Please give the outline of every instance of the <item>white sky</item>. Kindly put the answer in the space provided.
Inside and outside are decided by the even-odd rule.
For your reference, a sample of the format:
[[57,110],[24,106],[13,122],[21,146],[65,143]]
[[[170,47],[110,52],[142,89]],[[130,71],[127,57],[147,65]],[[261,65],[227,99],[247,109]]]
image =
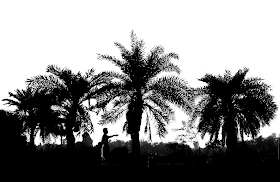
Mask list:
[[[148,52],[153,46],[163,45],[167,52],[175,52],[179,54],[180,60],[175,62],[182,70],[181,77],[188,81],[191,86],[196,87],[201,85],[197,79],[202,77],[206,73],[223,74],[226,68],[234,72],[246,66],[250,69],[248,76],[259,77],[263,78],[267,84],[272,85],[272,93],[275,97],[276,104],[280,104],[280,91],[279,80],[280,76],[278,64],[280,57],[280,1],[260,1],[256,0],[250,1],[243,0],[227,1],[160,1],[144,0],[135,2],[131,0],[125,1],[69,1],[54,0],[44,1],[10,1],[0,1],[0,81],[1,85],[0,94],[0,100],[9,97],[7,92],[25,88],[25,79],[41,74],[45,74],[46,66],[52,64],[69,68],[76,72],[80,71],[84,72],[93,67],[99,72],[105,70],[111,70],[115,69],[111,63],[97,60],[97,53],[114,55],[120,57],[119,50],[113,45],[114,41],[120,42],[126,46],[130,47],[130,33],[133,28],[138,37],[144,39]],[[280,133],[280,125],[278,116],[269,126],[261,129],[261,134],[266,137],[272,133]],[[101,140],[102,128],[96,124],[100,117],[92,115],[95,131],[92,137],[94,145]],[[119,124],[108,126],[109,134],[119,134],[118,139],[129,140],[121,133],[123,120]],[[178,126],[186,116],[177,111],[176,120]],[[174,140],[177,135],[171,132],[163,141]],[[8,109],[1,100],[0,108]],[[168,129],[174,128],[176,124],[174,122]],[[154,141],[160,141],[156,136]]]

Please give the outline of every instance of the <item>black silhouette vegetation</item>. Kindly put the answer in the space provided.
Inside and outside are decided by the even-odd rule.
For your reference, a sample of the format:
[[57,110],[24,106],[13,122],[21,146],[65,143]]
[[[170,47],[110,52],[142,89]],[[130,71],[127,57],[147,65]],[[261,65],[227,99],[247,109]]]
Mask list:
[[[249,68],[243,68],[233,75],[227,69],[224,75],[207,74],[199,80],[205,83],[205,87],[193,88],[184,79],[179,78],[180,68],[171,61],[179,59],[178,53],[165,53],[163,46],[155,46],[146,54],[143,40],[139,40],[132,30],[131,35],[131,48],[128,49],[116,41],[115,44],[120,51],[120,59],[109,55],[98,54],[98,59],[109,61],[119,68],[120,72],[106,70],[97,74],[93,68],[85,73],[74,73],[70,69],[52,65],[47,66],[47,75],[38,75],[26,80],[26,88],[8,93],[9,97],[2,100],[6,105],[16,107],[11,111],[0,109],[1,132],[2,146],[2,162],[6,181],[143,181],[216,180],[218,177],[225,180],[248,177],[251,181],[267,174],[276,178],[279,173],[279,137],[274,133],[267,137],[258,136],[261,127],[269,125],[278,108],[271,93],[271,87],[258,78],[246,78]],[[168,134],[168,124],[175,119],[174,106],[180,109],[186,114],[186,118],[182,118],[182,127],[172,132],[182,131],[178,135],[178,141],[166,143],[152,143],[152,135],[157,135],[162,138]],[[110,141],[110,138],[117,135],[108,136],[109,127],[103,130],[104,134],[102,138],[92,138],[94,131],[94,124],[105,125],[120,122],[124,117],[123,132],[130,136],[131,141],[125,142],[120,140]],[[198,135],[211,137],[203,149],[197,138]],[[91,114],[102,113],[100,121],[91,121]],[[148,140],[140,140],[141,125],[148,136]],[[40,138],[40,145],[35,144],[36,136]],[[189,147],[188,142],[193,142],[194,148]],[[83,141],[76,141],[81,136]],[[248,135],[251,139],[245,140]]]

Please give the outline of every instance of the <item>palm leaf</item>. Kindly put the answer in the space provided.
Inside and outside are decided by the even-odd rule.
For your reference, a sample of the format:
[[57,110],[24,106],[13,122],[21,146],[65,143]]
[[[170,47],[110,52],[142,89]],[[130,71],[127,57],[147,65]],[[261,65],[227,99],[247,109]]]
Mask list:
[[174,76],[164,76],[166,77],[159,78],[148,85],[147,86],[146,90],[151,90],[162,96],[163,99],[166,100],[180,108],[185,112],[188,114],[190,114],[192,110],[193,106],[193,99],[194,101],[193,94],[193,90],[189,87],[185,81]]

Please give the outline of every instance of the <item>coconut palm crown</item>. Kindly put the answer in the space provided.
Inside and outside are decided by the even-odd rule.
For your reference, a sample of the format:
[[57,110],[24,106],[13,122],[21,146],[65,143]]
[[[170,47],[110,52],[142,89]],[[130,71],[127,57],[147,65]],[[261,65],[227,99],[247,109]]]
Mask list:
[[274,118],[277,107],[273,99],[273,96],[268,92],[271,91],[271,87],[263,82],[262,79],[254,77],[252,78],[244,78],[250,69],[244,68],[232,76],[230,71],[226,70],[225,74],[216,76],[211,74],[207,74],[199,80],[207,84],[206,86],[196,89],[200,100],[194,110],[192,121],[199,118],[198,130],[204,138],[206,133],[210,134],[210,141],[213,142],[218,141],[219,135],[221,134],[223,145],[226,144],[229,149],[234,149],[239,139],[244,140],[245,135],[253,137],[257,136],[261,126],[269,125],[270,121]]

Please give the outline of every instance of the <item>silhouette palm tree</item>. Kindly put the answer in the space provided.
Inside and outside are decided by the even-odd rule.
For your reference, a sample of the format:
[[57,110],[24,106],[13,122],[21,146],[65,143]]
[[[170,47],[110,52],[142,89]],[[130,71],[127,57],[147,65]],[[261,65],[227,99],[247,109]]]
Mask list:
[[39,114],[41,119],[40,120],[39,124],[40,134],[41,140],[42,138],[43,143],[48,143],[50,142],[52,137],[56,139],[59,135],[63,135],[63,131],[60,130],[62,129],[61,127],[64,122],[65,122],[63,118],[61,118],[61,115],[59,111],[55,110],[52,109],[53,104],[49,103],[51,105],[46,104],[45,106],[41,107],[38,114]]
[[[145,133],[148,133],[151,139],[150,117],[154,119],[156,128],[156,134],[163,138],[167,133],[166,125],[174,118],[174,112],[169,103],[171,103],[179,107],[189,114],[192,109],[193,99],[192,89],[188,86],[187,82],[175,76],[166,76],[158,77],[159,74],[165,72],[174,72],[178,74],[180,73],[180,68],[171,62],[171,59],[178,59],[178,55],[175,53],[171,53],[165,54],[163,46],[157,46],[152,49],[149,54],[145,57],[144,47],[144,43],[142,40],[138,40],[134,32],[132,30],[131,37],[131,50],[126,49],[122,44],[115,42],[115,45],[120,49],[122,60],[116,58],[108,55],[99,55],[99,59],[103,60],[107,60],[113,63],[121,69],[122,73],[110,71],[106,72],[113,81],[99,90],[99,97],[97,97],[97,103],[96,107],[105,108],[99,124],[104,125],[110,123],[114,123],[126,112],[126,121],[124,124],[123,130],[131,135],[132,143],[132,150],[135,156],[141,155],[140,154],[139,134],[142,118],[143,111],[147,113],[147,119],[145,127]],[[109,110],[106,107],[112,100],[113,108]]]
[[38,121],[36,115],[36,110],[38,106],[38,90],[34,92],[31,88],[27,87],[28,88],[20,90],[18,89],[14,92],[16,93],[9,92],[9,98],[1,100],[4,101],[10,106],[15,106],[17,107],[15,111],[17,113],[22,115],[24,119],[24,126],[25,130],[30,130],[30,146],[33,147],[35,146],[34,140],[36,133],[36,129]]
[[34,140],[37,133],[40,129],[40,135],[43,141],[50,140],[51,135],[55,138],[56,128],[60,121],[58,117],[59,113],[51,108],[53,105],[57,104],[57,100],[45,90],[40,89],[36,89],[28,87],[24,90],[19,90],[17,89],[15,94],[10,92],[9,93],[11,99],[3,99],[3,101],[6,101],[10,106],[13,105],[17,107],[16,112],[17,114],[21,114],[21,117],[26,130],[30,129],[30,144],[33,148],[35,145]]
[[277,106],[273,100],[273,97],[269,93],[271,87],[261,81],[263,80],[259,78],[244,78],[249,70],[250,69],[244,68],[243,70],[239,70],[233,77],[227,69],[224,75],[213,76],[212,74],[207,74],[199,80],[207,84],[208,85],[197,89],[197,93],[200,99],[200,100],[193,112],[192,121],[199,117],[199,121],[198,130],[202,135],[203,138],[207,132],[210,134],[210,142],[217,142],[221,130],[221,132],[223,145],[226,145],[230,151],[234,151],[236,148],[239,136],[244,141],[244,135],[249,135],[254,138],[258,133],[261,126],[269,125],[270,120],[274,118]]
[[30,87],[36,90],[40,90],[40,97],[36,98],[39,100],[39,104],[37,110],[37,115],[39,120],[38,127],[40,130],[40,136],[43,142],[44,143],[48,143],[51,141],[51,137],[56,138],[57,138],[57,136],[61,134],[59,129],[61,125],[65,122],[63,118],[61,118],[62,113],[60,112],[61,111],[53,108],[58,105],[62,102],[61,97],[57,97],[58,91],[59,90],[55,89],[46,87]]
[[[26,81],[28,85],[33,88],[53,88],[50,90],[54,93],[51,95],[58,97],[61,102],[53,107],[60,111],[60,115],[63,116],[66,130],[67,146],[71,149],[75,149],[75,137],[73,132],[77,132],[77,135],[80,135],[86,132],[90,133],[93,132],[93,125],[91,121],[89,113],[89,109],[93,110],[95,107],[86,108],[84,103],[87,99],[88,101],[95,96],[95,91],[103,84],[108,84],[108,79],[105,75],[101,74],[94,75],[95,70],[91,69],[83,75],[79,72],[77,74],[73,73],[70,69],[66,68],[61,69],[57,66],[53,65],[49,65],[47,68],[47,73],[50,73],[50,75],[42,75],[36,76]],[[60,126],[60,132],[62,131]]]

